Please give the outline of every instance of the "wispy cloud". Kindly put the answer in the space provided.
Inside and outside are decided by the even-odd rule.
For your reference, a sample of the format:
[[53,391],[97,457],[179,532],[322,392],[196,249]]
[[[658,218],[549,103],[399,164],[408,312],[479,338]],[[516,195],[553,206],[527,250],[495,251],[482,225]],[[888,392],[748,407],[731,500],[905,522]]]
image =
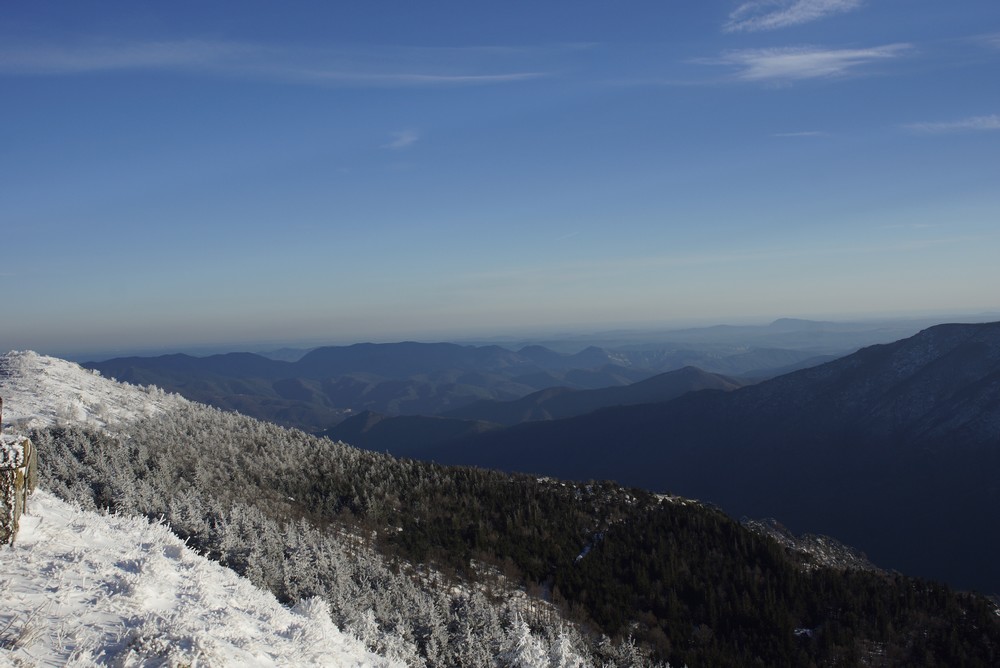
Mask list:
[[975,38],[975,40],[986,46],[995,49],[1000,49],[1000,33],[991,33],[993,34],[982,35]]
[[862,0],[750,0],[739,5],[729,16],[729,21],[722,27],[725,32],[751,32],[778,29],[815,21],[832,15],[854,10],[862,5]]
[[179,40],[118,43],[84,43],[73,45],[0,45],[0,74],[28,76],[67,75],[138,70],[183,71],[206,75],[244,77],[299,84],[345,86],[458,86],[511,83],[545,77],[547,73],[538,69],[526,69],[520,66],[534,55],[518,49],[468,47],[445,49],[390,47],[311,49],[267,46],[224,41]]
[[410,147],[420,139],[420,135],[416,132],[411,130],[407,130],[399,132],[393,133],[393,139],[381,147],[393,150],[401,150]]
[[937,134],[974,131],[991,131],[1000,130],[1000,115],[995,114],[971,117],[954,121],[934,122],[922,122],[906,124],[904,128],[912,132],[924,134]]
[[899,43],[860,49],[832,49],[807,46],[740,50],[727,52],[715,59],[700,59],[692,61],[701,64],[730,66],[736,68],[735,77],[740,80],[754,82],[788,82],[800,80],[846,76],[871,63],[898,58],[914,48],[910,44]]
[[549,75],[543,72],[521,72],[494,74],[436,74],[405,72],[356,72],[341,70],[287,70],[273,72],[277,75],[284,75],[296,81],[345,85],[374,86],[435,86],[509,83],[541,78]]
[[796,138],[813,137],[826,136],[828,133],[824,131],[797,131],[793,132],[785,132],[772,134],[773,137],[786,138]]

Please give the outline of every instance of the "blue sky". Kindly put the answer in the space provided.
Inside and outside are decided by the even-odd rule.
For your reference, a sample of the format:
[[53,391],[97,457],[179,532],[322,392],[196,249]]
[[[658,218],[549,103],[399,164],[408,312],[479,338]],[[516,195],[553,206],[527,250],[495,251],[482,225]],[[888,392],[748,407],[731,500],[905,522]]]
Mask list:
[[0,16],[0,292],[0,347],[63,351],[261,342],[443,339],[531,331],[665,324],[762,321],[781,316],[833,317],[1000,310],[1000,4],[993,0],[725,0],[698,2],[52,2],[8,3]]

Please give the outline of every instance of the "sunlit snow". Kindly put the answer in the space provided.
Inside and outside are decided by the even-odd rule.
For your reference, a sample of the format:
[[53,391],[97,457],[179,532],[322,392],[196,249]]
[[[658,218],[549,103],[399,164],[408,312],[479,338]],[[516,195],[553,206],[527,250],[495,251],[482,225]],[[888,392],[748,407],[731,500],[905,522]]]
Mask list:
[[168,394],[155,387],[141,388],[101,377],[99,373],[85,369],[74,363],[28,351],[12,351],[0,356],[0,396],[4,401],[3,423],[24,431],[64,422],[104,429],[112,429],[118,425],[140,419],[186,403],[180,395]]
[[0,664],[53,666],[72,665],[161,665],[255,666],[302,665],[333,666],[393,666],[391,662],[369,653],[359,641],[339,632],[331,621],[324,602],[311,598],[290,610],[237,574],[196,554],[166,528],[136,517],[108,516],[79,510],[40,490],[31,497],[30,514],[23,517],[16,545],[0,548],[4,565],[0,585]]
[[[138,517],[110,516],[83,511],[39,490],[31,496],[14,545],[0,547],[0,666],[184,665],[197,666],[402,666],[368,652],[360,641],[338,630],[331,620],[326,603],[312,598],[290,609],[237,574],[196,554],[166,528]],[[27,352],[0,354],[0,387],[6,436],[63,422],[109,430],[185,404],[187,400],[152,387],[141,388],[106,379],[71,362]]]

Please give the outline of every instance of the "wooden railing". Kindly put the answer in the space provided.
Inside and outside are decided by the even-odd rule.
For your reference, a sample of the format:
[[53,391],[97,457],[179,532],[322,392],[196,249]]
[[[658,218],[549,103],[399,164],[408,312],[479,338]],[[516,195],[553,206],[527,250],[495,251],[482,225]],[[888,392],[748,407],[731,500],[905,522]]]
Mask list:
[[2,398],[0,398],[0,544],[12,544],[17,534],[20,518],[25,509],[28,497],[35,489],[37,482],[37,457],[32,443],[27,437],[2,433]]

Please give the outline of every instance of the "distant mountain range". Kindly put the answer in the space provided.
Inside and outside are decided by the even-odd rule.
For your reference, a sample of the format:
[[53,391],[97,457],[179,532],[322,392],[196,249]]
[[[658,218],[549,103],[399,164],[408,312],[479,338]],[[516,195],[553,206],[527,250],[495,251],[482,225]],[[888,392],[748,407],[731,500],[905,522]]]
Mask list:
[[454,343],[389,343],[317,348],[292,363],[248,353],[231,353],[200,358],[179,354],[156,357],[131,357],[84,364],[110,377],[135,384],[152,384],[194,400],[308,431],[322,430],[357,412],[370,410],[391,415],[434,414],[482,399],[504,400],[517,398],[557,384],[580,390],[633,383],[651,376],[656,372],[630,366],[626,360],[592,347],[570,356],[535,347],[516,352],[496,346],[461,346]]
[[850,356],[729,392],[711,391],[688,393],[672,401],[610,408],[563,420],[537,421],[466,437],[448,444],[410,451],[410,455],[436,461],[531,472],[575,479],[603,479],[710,500],[734,515],[776,516],[794,529],[830,533],[866,551],[876,564],[1000,593],[1000,573],[995,566],[1000,548],[1000,381],[1000,323],[940,325],[895,343],[867,347]]
[[564,387],[549,388],[512,401],[480,400],[437,416],[387,416],[365,411],[321,433],[325,436],[371,450],[385,451],[397,456],[411,456],[442,444],[474,436],[503,427],[536,420],[550,420],[581,415],[603,408],[666,401],[690,392],[705,389],[733,390],[744,384],[740,380],[706,372],[693,367],[686,367],[628,385],[590,390],[575,390]]
[[[694,348],[618,351],[591,347],[566,355],[535,344],[513,351],[497,346],[464,346],[455,344],[403,342],[316,348],[295,361],[278,360],[251,353],[233,353],[199,357],[177,354],[154,357],[125,357],[82,365],[119,380],[141,385],[152,384],[194,400],[312,432],[323,430],[358,412],[371,411],[387,415],[431,415],[449,412],[479,401],[509,401],[556,387],[574,390],[591,390],[628,385],[693,363],[731,375],[770,376],[776,367],[780,370],[826,361],[810,351],[755,349],[739,346],[698,350]],[[603,399],[590,399],[593,406],[602,405]],[[556,402],[551,410],[564,415]]]
[[[823,363],[871,344],[891,341],[916,332],[922,321],[824,322],[794,319],[781,319],[762,326],[725,326],[654,332],[617,332],[540,342],[473,345],[411,342],[320,347],[309,350],[285,349],[263,354],[233,353],[196,357],[180,354],[151,357],[125,357],[83,364],[111,377],[138,384],[153,384],[188,398],[314,433],[329,428],[349,417],[369,410],[386,416],[446,414],[450,417],[468,417],[454,411],[480,401],[505,402],[553,388],[588,390],[624,386],[688,366],[752,382]],[[552,417],[562,417],[556,401],[540,411],[549,411]],[[507,425],[517,418],[484,417]]]

